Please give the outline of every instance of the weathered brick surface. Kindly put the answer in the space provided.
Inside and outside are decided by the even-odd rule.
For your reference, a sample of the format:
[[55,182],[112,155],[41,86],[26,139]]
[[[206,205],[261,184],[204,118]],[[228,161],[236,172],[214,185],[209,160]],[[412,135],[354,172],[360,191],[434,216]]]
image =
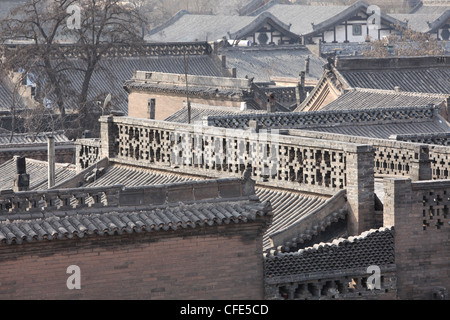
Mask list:
[[[156,100],[155,117],[156,120],[164,120],[177,111],[181,110],[186,100],[186,96],[173,94],[171,95],[167,95],[152,93],[133,92],[129,94],[129,117],[149,119],[148,106],[147,108],[148,100],[152,98]],[[208,99],[206,98],[190,97],[190,102],[194,104],[196,103],[214,106],[225,106],[239,108],[241,103],[240,101],[232,101]]]
[[[397,268],[397,281],[398,295],[400,299],[432,299],[433,290],[438,287],[450,288],[450,231],[448,223],[448,211],[445,215],[445,208],[448,204],[448,197],[450,186],[449,181],[421,182],[412,183],[409,179],[386,179],[385,184],[385,224],[395,224],[395,260]],[[430,220],[430,204],[433,204],[434,211],[433,218]],[[438,220],[445,222],[439,228],[435,225]],[[448,196],[440,198],[444,193]],[[438,216],[437,209],[441,209]]]
[[[243,224],[201,228],[171,232],[147,233],[34,243],[19,245],[1,245],[0,250],[0,299],[264,299],[263,278],[262,233],[260,223]],[[69,290],[65,284],[69,276],[66,272],[69,265],[78,265],[81,269],[81,290]]]

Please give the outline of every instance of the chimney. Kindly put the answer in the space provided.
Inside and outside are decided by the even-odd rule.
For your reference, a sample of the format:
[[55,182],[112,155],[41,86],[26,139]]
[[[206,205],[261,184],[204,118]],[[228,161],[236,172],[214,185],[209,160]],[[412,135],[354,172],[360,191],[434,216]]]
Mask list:
[[297,106],[301,106],[299,105],[304,101],[306,97],[305,96],[305,71],[301,71],[300,76],[300,80],[296,88],[296,100]]
[[259,131],[261,127],[258,123],[258,121],[256,120],[249,120],[248,130],[253,133],[259,133]]
[[271,112],[276,112],[275,105],[275,95],[273,93],[269,93],[268,95],[267,93],[267,111],[273,113]]
[[48,189],[52,188],[55,184],[55,141],[53,136],[48,136]]
[[29,174],[26,173],[26,159],[25,157],[15,156],[14,159],[15,159],[16,167],[16,176],[14,180],[14,184],[13,189],[14,192],[25,191],[29,190],[30,181]]
[[308,56],[305,60],[305,73],[308,74],[310,73],[310,57]]
[[394,89],[395,92],[401,92],[401,87],[399,86],[395,86]]

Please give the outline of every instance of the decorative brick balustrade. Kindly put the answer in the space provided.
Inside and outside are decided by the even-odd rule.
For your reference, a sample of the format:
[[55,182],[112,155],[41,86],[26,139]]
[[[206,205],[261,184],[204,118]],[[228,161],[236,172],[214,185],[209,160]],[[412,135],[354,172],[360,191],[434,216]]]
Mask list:
[[13,219],[27,219],[43,217],[47,213],[59,211],[62,215],[66,215],[66,210],[89,208],[96,208],[100,209],[114,207],[116,211],[118,207],[144,207],[162,205],[180,202],[188,203],[206,199],[225,198],[238,198],[251,196],[255,191],[248,187],[249,180],[236,178],[176,183],[157,186],[132,187],[126,188],[122,185],[85,188],[64,188],[39,191],[14,192],[9,190],[0,192],[0,220]]
[[250,130],[237,130],[197,125],[184,124],[153,120],[118,117],[101,117],[101,155],[118,163],[165,170],[206,177],[241,177],[246,169],[250,168],[249,177],[261,185],[292,189],[311,193],[333,195],[342,190],[347,189],[348,204],[352,213],[349,217],[350,234],[356,234],[375,226],[374,205],[373,147],[367,145],[305,138],[278,134],[277,130],[254,132]]
[[80,139],[75,142],[76,148],[76,161],[77,172],[85,169],[92,165],[102,158],[101,153],[101,141],[98,139]]
[[272,94],[275,96],[275,100],[280,103],[283,104],[295,104],[297,101],[296,87],[276,87],[272,88],[262,88],[266,93],[267,94]]
[[[265,258],[265,287],[267,299],[341,299],[383,295],[389,292],[395,293],[396,285],[394,246],[394,232],[392,228],[380,228],[382,229],[367,231],[359,236],[336,240],[331,243],[321,243],[309,248],[302,249],[293,253],[281,253],[274,250],[272,254],[267,254]],[[369,275],[367,269],[372,266],[379,266],[381,273],[381,289],[371,290],[368,285]]]
[[248,114],[228,116],[208,116],[204,123],[211,126],[227,128],[242,129],[248,128],[249,124],[251,120],[256,121],[258,125],[262,127],[279,128],[287,128],[291,129],[298,128],[307,128],[308,126],[346,124],[353,124],[376,123],[382,121],[385,123],[392,121],[412,121],[420,119],[432,119],[440,108],[433,106],[428,106],[424,107],[398,108],[374,109],[368,109],[361,111],[342,111],[338,112],[334,111],[298,112],[288,113],[254,114]]
[[384,180],[384,211],[383,215],[384,225],[395,225],[395,253],[397,269],[398,295],[400,299],[434,299],[433,295],[437,289],[442,288],[446,289],[450,288],[449,266],[450,256],[449,240],[450,224],[450,180],[428,181],[417,181],[413,182],[409,179],[388,178]]
[[394,135],[390,137],[390,139],[400,141],[411,142],[416,143],[429,144],[445,146],[450,146],[450,132],[445,133],[426,134],[406,135]]
[[[211,54],[213,50],[207,42],[186,42],[182,43],[147,43],[134,46],[118,45],[110,46],[105,53],[103,57],[123,57],[146,56],[181,56],[185,54],[190,55],[202,55]],[[70,45],[61,45],[54,48],[55,52],[53,56],[58,57],[62,55],[71,58],[80,58],[82,53],[76,46]],[[14,54],[17,45],[5,45],[0,48],[0,53],[10,54]]]
[[299,136],[317,139],[323,139],[372,145],[375,149],[374,166],[374,172],[377,177],[397,176],[400,177],[409,177],[415,180],[430,180],[449,179],[450,163],[450,147],[444,146],[439,146],[407,142],[341,135],[322,132],[316,132],[301,130],[289,130],[289,134]]
[[103,144],[113,146],[107,153],[116,161],[144,166],[176,169],[188,173],[215,176],[225,173],[229,176],[240,176],[248,166],[252,166],[252,179],[270,185],[287,186],[306,189],[317,192],[326,190],[330,193],[347,188],[347,160],[349,153],[356,153],[362,149],[353,144],[329,142],[260,132],[259,134],[247,131],[169,123],[160,121],[125,118],[103,118],[104,125],[110,125],[110,137],[105,136]]

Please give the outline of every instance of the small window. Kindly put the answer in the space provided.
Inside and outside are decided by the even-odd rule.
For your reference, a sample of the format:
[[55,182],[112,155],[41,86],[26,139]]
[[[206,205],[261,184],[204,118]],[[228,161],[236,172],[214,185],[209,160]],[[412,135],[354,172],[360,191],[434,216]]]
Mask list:
[[155,99],[149,99],[148,102],[148,108],[147,112],[149,120],[150,119],[155,119],[155,115],[156,101]]
[[353,34],[354,36],[358,36],[362,35],[362,25],[353,25]]

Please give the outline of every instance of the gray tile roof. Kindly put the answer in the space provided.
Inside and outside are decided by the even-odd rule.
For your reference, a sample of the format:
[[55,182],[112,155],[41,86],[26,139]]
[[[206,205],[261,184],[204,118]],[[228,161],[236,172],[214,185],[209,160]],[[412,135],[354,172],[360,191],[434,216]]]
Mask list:
[[402,91],[441,94],[450,94],[450,68],[444,66],[440,68],[438,67],[407,69],[403,69],[363,70],[346,70],[340,72],[351,87],[358,88],[367,88],[387,90],[393,90],[396,85],[400,87]]
[[184,229],[251,222],[257,218],[270,215],[270,211],[266,204],[246,200],[236,201],[223,201],[212,200],[208,202],[188,205],[182,203],[172,206],[149,208],[144,210],[118,211],[112,208],[103,213],[92,212],[88,209],[78,211],[74,210],[70,215],[65,212],[44,213],[41,218],[33,219],[22,219],[19,214],[0,217],[0,244],[20,244],[24,242],[29,242],[81,238],[86,236],[127,234],[145,232],[155,232],[174,231],[180,229]]
[[[299,39],[297,34],[291,33],[289,24],[285,24],[269,12],[265,12],[257,16],[229,15],[215,15],[191,14],[186,11],[180,11],[164,24],[152,30],[146,35],[145,40],[151,42],[156,42],[215,41],[222,40],[224,37],[228,39],[239,39],[256,30],[262,25],[269,22],[284,30],[284,32],[294,39]],[[189,26],[188,30],[185,26]]]
[[238,78],[243,78],[247,76],[254,79],[255,82],[269,82],[274,77],[286,77],[298,79],[300,72],[305,70],[305,59],[310,56],[310,71],[307,78],[318,79],[322,76],[323,71],[323,67],[326,63],[326,61],[310,52],[310,50],[303,46],[297,45],[282,45],[284,46],[262,47],[251,47],[247,48],[241,47],[235,47],[222,49],[220,53],[226,56],[228,66],[236,68]]
[[11,11],[17,7],[24,4],[27,1],[25,0],[0,0],[0,19],[2,19],[6,18]]
[[439,5],[433,6],[435,5],[431,6],[424,5],[419,8],[412,13],[410,14],[441,14],[445,11],[450,9],[450,4],[447,6],[437,6]]
[[[393,17],[403,22],[407,22],[409,26],[412,30],[425,33],[430,31],[431,24],[436,21],[444,14],[445,10],[441,12],[418,13],[412,14],[389,14]],[[450,10],[449,6],[446,10]]]
[[[297,5],[275,4],[268,8],[265,12],[269,12],[275,16],[286,24],[292,24],[290,31],[291,31],[299,35],[308,34],[314,31],[312,23],[316,25],[336,16],[350,7],[348,6],[319,6]],[[261,14],[260,10],[256,10],[255,14]]]
[[96,187],[100,186],[123,185],[129,187],[155,185],[182,182],[196,180],[200,180],[202,179],[191,176],[184,176],[180,174],[148,169],[143,169],[136,167],[118,164],[112,164],[114,165],[107,166],[98,178],[94,181],[85,183],[83,187]]
[[283,253],[275,252],[266,256],[265,261],[265,276],[273,281],[277,279],[283,280],[289,278],[293,279],[297,276],[311,277],[315,274],[334,274],[344,272],[349,270],[362,269],[366,270],[369,266],[376,265],[380,267],[389,267],[395,264],[394,241],[394,227],[387,227],[376,230],[366,231],[359,236],[337,239],[330,243],[320,243],[308,248],[302,249],[297,252],[289,253]]
[[416,106],[422,106],[431,104],[438,105],[446,101],[446,100],[450,95],[446,95],[426,94],[406,92],[397,92],[390,90],[355,89],[345,93],[332,102],[321,108],[321,110],[359,110],[364,109],[401,107]]
[[[0,112],[11,112],[13,105],[13,100],[14,92],[10,85],[10,82],[5,79],[2,77],[0,77]],[[23,101],[20,99],[16,101],[15,106],[16,110],[19,110],[24,109],[24,105]],[[16,95],[16,99],[19,98],[17,94]]]
[[204,41],[216,41],[222,39],[225,35],[228,39],[228,33],[232,34],[240,30],[248,25],[255,20],[255,17],[245,16],[211,15],[206,15],[192,14],[185,12],[182,14],[179,13],[177,17],[173,19],[168,23],[150,32],[145,38],[146,41],[153,42],[181,42]]
[[[264,246],[267,250],[270,246],[269,235],[282,230],[294,223],[314,212],[315,210],[324,206],[329,197],[325,196],[312,196],[293,190],[280,190],[272,188],[267,188],[260,186],[256,186],[256,194],[262,202],[270,201],[273,210],[272,212],[273,218],[272,223],[264,236]],[[196,180],[204,180],[204,177],[197,177],[190,175],[184,175],[174,172],[167,172],[113,163],[103,169],[101,174],[96,180],[85,183],[82,187],[95,187],[117,185],[123,185],[127,187],[133,187],[164,184],[173,183]],[[91,175],[89,172],[86,177]]]
[[[191,104],[191,122],[202,121],[203,117],[208,116],[214,115],[218,116],[223,115],[230,115],[242,113],[257,112],[263,113],[264,111],[253,110],[249,109],[242,111],[238,108],[228,107],[210,106],[195,104]],[[188,123],[188,110],[186,106],[182,106],[184,107],[164,120],[166,121],[181,123]]]
[[439,120],[435,120],[431,121],[414,122],[404,123],[400,122],[396,123],[374,124],[360,124],[341,126],[315,127],[305,128],[305,130],[312,131],[324,132],[347,135],[367,137],[384,139],[388,139],[391,135],[404,134],[434,133],[449,132],[449,127],[439,122]]
[[[26,158],[26,171],[30,176],[30,190],[43,190],[48,189],[48,163],[46,162]],[[13,188],[14,179],[16,174],[16,164],[14,158],[0,165],[0,190],[9,190]],[[70,164],[63,164],[57,163],[55,170],[55,179],[57,184],[72,178],[76,175],[76,170],[74,165]]]
[[8,133],[9,134],[0,133],[0,147],[11,145],[36,144],[45,144],[46,146],[48,139],[48,135],[54,137],[56,144],[70,142],[70,141],[67,137],[62,131],[57,131],[59,132],[51,133],[45,132],[36,134],[34,133],[21,133],[23,134],[15,133],[13,136],[11,141],[10,139],[12,134]]
[[263,246],[264,250],[270,249],[270,243],[269,236],[274,233],[281,231],[301,220],[325,204],[328,197],[320,196],[311,196],[303,193],[290,190],[279,190],[268,188],[257,188],[256,193],[262,202],[270,201],[273,209],[273,219],[263,238]]
[[[365,11],[369,5],[363,1],[357,1],[352,4],[347,6],[337,5],[307,5],[285,4],[280,4],[268,5],[267,11],[263,8],[256,10],[254,14],[260,14],[263,10],[272,14],[287,25],[292,24],[290,31],[299,35],[311,35],[315,33],[321,32],[338,23],[353,16],[357,12],[361,10]],[[382,12],[382,19],[387,21],[392,24],[402,23],[389,15],[387,15]]]
[[[114,107],[128,115],[128,96],[126,92],[123,88],[124,83],[133,77],[134,71],[148,71],[170,73],[185,74],[184,56],[137,56],[135,57],[128,57],[106,58],[100,61],[98,70],[93,74],[90,86],[89,99],[93,101],[98,100],[103,100],[109,92],[111,94]],[[188,65],[188,74],[197,75],[220,77],[224,75],[221,65],[217,62],[209,55],[195,55],[187,57]],[[81,72],[70,72],[70,78],[74,90],[80,90],[83,80]],[[77,67],[82,66],[82,61],[78,59],[72,62]]]

